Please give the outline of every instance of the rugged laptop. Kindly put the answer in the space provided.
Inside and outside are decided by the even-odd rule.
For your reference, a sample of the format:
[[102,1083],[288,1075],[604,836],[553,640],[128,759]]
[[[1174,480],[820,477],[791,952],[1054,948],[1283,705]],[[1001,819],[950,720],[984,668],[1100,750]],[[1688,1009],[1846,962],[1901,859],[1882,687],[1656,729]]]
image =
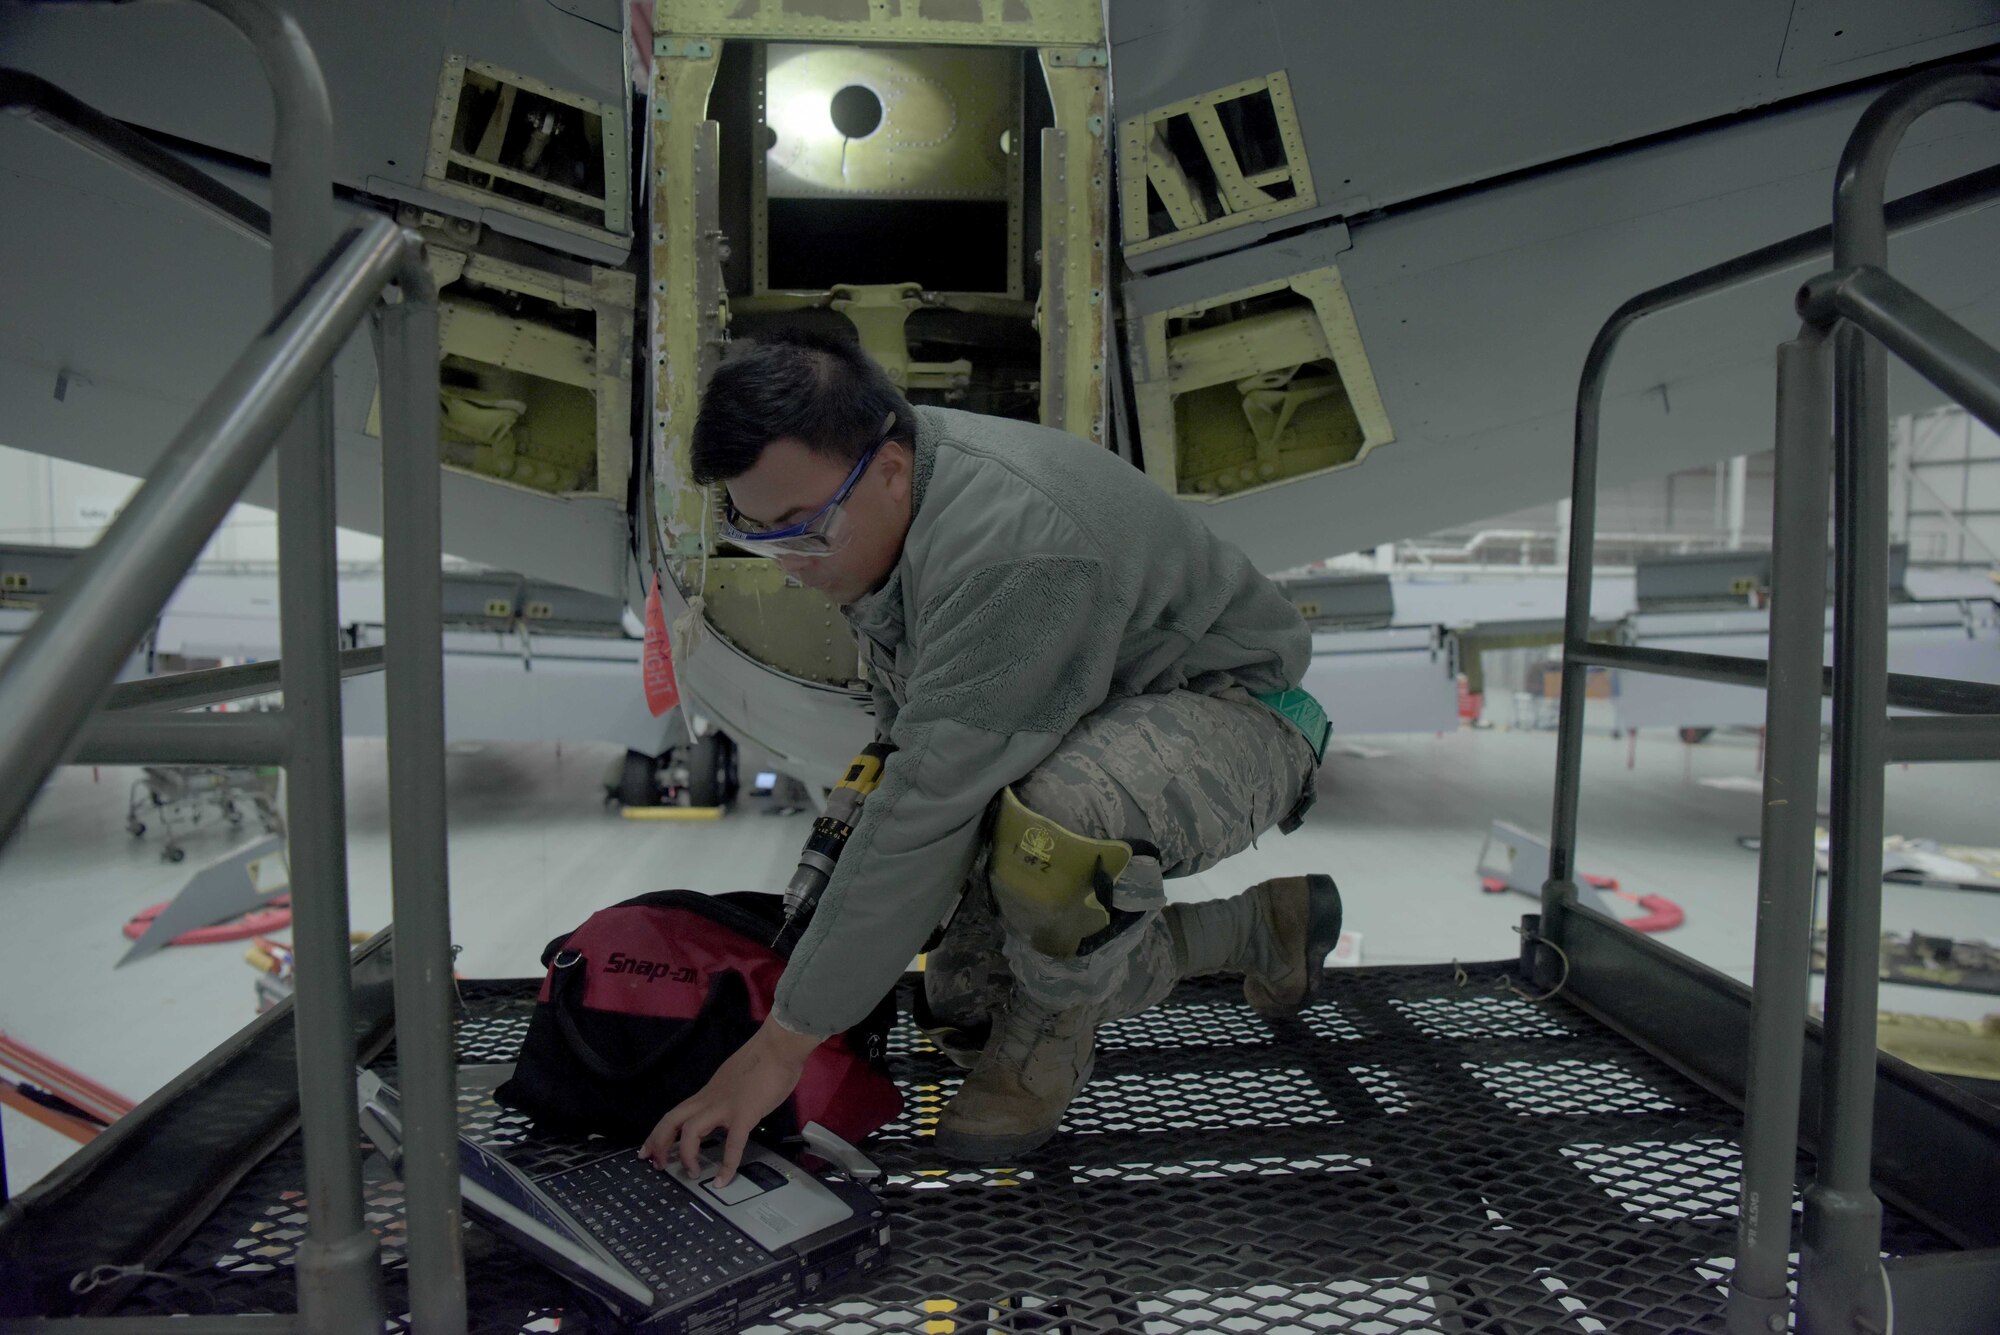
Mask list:
[[[677,1162],[662,1171],[637,1157],[632,1146],[608,1148],[601,1156],[555,1172],[531,1176],[489,1147],[459,1135],[462,1195],[467,1210],[607,1304],[633,1326],[667,1335],[731,1332],[777,1308],[818,1298],[839,1283],[883,1265],[889,1234],[885,1212],[871,1192],[851,1181],[822,1179],[766,1147],[752,1143],[728,1188],[715,1186],[721,1148],[704,1147],[700,1171],[691,1179]],[[394,1088],[366,1070],[358,1076],[362,1128],[391,1164],[400,1165],[402,1139],[399,1101]],[[858,1152],[814,1124],[805,1135],[809,1148],[859,1179],[877,1172]]]

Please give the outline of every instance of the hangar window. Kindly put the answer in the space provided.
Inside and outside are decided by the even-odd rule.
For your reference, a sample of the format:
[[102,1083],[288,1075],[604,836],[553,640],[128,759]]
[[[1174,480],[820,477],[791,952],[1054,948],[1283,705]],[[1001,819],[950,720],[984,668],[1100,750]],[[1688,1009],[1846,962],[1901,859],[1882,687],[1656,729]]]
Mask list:
[[1309,207],[1316,201],[1286,74],[1281,71],[1149,111],[1124,121],[1120,130],[1121,179],[1124,192],[1123,237],[1127,253],[1136,253]]

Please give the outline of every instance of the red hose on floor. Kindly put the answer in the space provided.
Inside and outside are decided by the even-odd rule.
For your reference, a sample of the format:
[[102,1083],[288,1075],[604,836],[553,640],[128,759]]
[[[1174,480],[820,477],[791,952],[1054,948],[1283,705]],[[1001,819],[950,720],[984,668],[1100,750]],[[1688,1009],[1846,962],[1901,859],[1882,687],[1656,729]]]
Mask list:
[[[292,920],[288,896],[278,896],[266,907],[251,912],[231,921],[188,931],[173,938],[171,945],[192,945],[222,943],[246,939],[284,929]],[[136,940],[145,934],[151,924],[168,905],[168,900],[138,911],[124,926],[123,931],[127,938]]]
[[1659,932],[1677,927],[1684,922],[1684,912],[1678,904],[1664,896],[1655,894],[1637,895],[1620,890],[1614,892],[1621,898],[1636,904],[1649,912],[1641,916],[1620,919],[1623,925],[1640,932]]
[[[1666,931],[1682,925],[1685,919],[1684,911],[1677,903],[1662,895],[1653,894],[1639,895],[1622,890],[1616,878],[1585,874],[1580,879],[1597,890],[1612,894],[1647,911],[1640,916],[1619,918],[1621,924],[1636,931],[1648,933]],[[1487,893],[1504,893],[1509,887],[1503,877],[1483,876],[1480,887]]]

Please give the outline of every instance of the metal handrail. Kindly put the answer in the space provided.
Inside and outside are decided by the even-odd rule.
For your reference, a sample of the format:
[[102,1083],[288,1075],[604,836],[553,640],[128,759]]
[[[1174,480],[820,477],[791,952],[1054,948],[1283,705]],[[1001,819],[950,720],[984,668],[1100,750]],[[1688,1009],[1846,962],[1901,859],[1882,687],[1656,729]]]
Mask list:
[[269,454],[272,445],[406,257],[404,236],[392,221],[379,218],[350,238],[321,279],[299,296],[286,319],[254,339],[170,444],[146,481],[21,638],[0,674],[0,769],[0,840],[9,839],[47,772],[61,760],[89,713]]
[[1948,717],[1900,717],[1889,720],[1884,763],[1891,764],[1943,761],[1989,761],[2000,754],[2000,712],[1979,715]]
[[290,719],[280,711],[224,713],[146,713],[119,715],[104,713],[88,719],[77,740],[72,761],[79,764],[196,765],[281,765],[289,761]]
[[[294,727],[287,778],[288,835],[294,920],[297,1048],[307,1198],[313,1205],[295,1263],[300,1321],[309,1329],[357,1335],[380,1327],[378,1248],[364,1221],[351,1045],[353,1005],[348,967],[343,755],[337,667],[333,427],[330,375],[315,386],[277,447],[281,684]],[[271,177],[273,294],[295,291],[333,238],[331,101],[321,68],[299,24],[264,0],[198,0],[233,24],[256,52],[270,88],[275,119]]]
[[[284,762],[298,775],[298,721],[309,708],[288,690],[284,712],[274,715],[91,714],[108,684],[265,459],[283,430],[389,281],[400,279],[420,304],[430,279],[420,260],[421,239],[378,218],[344,240],[317,281],[291,301],[288,315],[257,338],[194,414],[128,505],[0,665],[0,842],[11,836],[47,773],[81,742],[85,753],[101,761]],[[385,449],[385,465],[399,465],[389,494],[422,485],[405,476],[428,458],[432,495],[437,487],[435,410],[430,417],[431,448]],[[340,1069],[344,1092],[352,1098],[352,1038],[345,1036],[323,1054]],[[422,934],[411,933],[397,956],[397,971],[427,963]],[[390,445],[409,441],[408,412],[387,419]],[[436,375],[435,349],[401,338],[396,346],[407,363],[413,345]],[[448,925],[429,954],[445,961],[439,974],[449,986]],[[392,643],[408,642],[420,661],[426,637],[397,627]],[[398,794],[418,792],[394,764],[391,785]],[[329,1311],[306,1328],[330,1329],[346,1315]],[[442,902],[442,877],[425,878],[430,899]],[[442,655],[435,617],[427,640],[433,657]],[[293,855],[292,889],[297,896],[304,861]],[[314,1058],[301,1036],[298,1049],[302,1072]],[[370,1283],[376,1262],[372,1234],[365,1255]],[[410,545],[385,530],[385,551]],[[345,965],[347,925],[343,915],[338,945]],[[293,793],[291,825],[306,814]],[[398,833],[394,854],[401,861],[408,838]],[[314,1002],[300,991],[299,1021]],[[398,649],[385,650],[393,677]],[[398,801],[398,808],[424,809],[422,802]],[[320,605],[331,625],[331,598]],[[407,896],[399,880],[398,907]],[[392,679],[391,695],[405,694]]]
[[[386,661],[392,730],[394,908],[400,933],[394,969],[404,1115],[411,1319],[417,1329],[451,1335],[466,1327],[450,1014],[451,978],[444,832],[436,293],[416,238],[379,219],[334,245],[331,106],[321,69],[297,21],[258,0],[197,0],[235,26],[254,48],[272,89],[275,111],[270,227],[277,315],[195,416],[72,581],[0,669],[0,843],[9,836],[48,770],[62,758],[117,668],[107,648],[135,642],[277,439],[283,715],[246,727],[194,719],[123,717],[93,725],[93,743],[129,748],[145,741],[173,752],[283,753],[287,770],[296,985],[293,1012],[309,1216],[295,1265],[302,1328],[356,1335],[382,1328],[378,1244],[362,1218],[349,963],[335,566],[331,359],[392,278],[401,298],[377,318],[384,412],[385,561],[395,577]],[[15,83],[15,106],[136,175],[191,198],[242,231],[261,232],[241,198],[169,161],[150,143],[45,86]]]
[[[399,938],[394,968],[410,1303],[413,1330],[463,1335],[467,1319],[461,1219],[454,1002],[446,836],[443,636],[442,479],[439,397],[439,301],[431,275],[425,270],[408,275],[400,303],[384,309],[375,332],[382,371],[384,584],[387,674],[384,689],[390,755],[392,912]],[[390,440],[406,441],[406,447],[392,456]],[[345,1095],[355,1095],[350,1070]]]
[[[1924,109],[1959,99],[2000,105],[2000,76],[1988,70],[1945,70],[1899,83],[1865,112],[1836,173],[1836,222],[1635,296],[1605,321],[1586,358],[1578,392],[1557,781],[1540,931],[1557,946],[1577,892],[1573,883],[1586,674],[1593,663],[1767,686],[1767,757],[1756,954],[1746,1086],[1739,1247],[1730,1282],[1729,1329],[1737,1335],[1783,1328],[1790,1305],[1786,1285],[1807,989],[1826,600],[1827,486],[1835,437],[1828,362],[1837,344],[1840,358],[1835,695],[1835,845],[1847,881],[1832,910],[1844,923],[1829,951],[1822,1173],[1808,1200],[1803,1291],[1810,1330],[1859,1329],[1850,1316],[1885,1318],[1887,1284],[1878,1262],[1880,1210],[1868,1179],[1874,1069],[1874,992],[1879,934],[1881,786],[1889,703],[1960,712],[1956,720],[1897,720],[1895,754],[1961,759],[1995,737],[1993,687],[1886,673],[1886,417],[1881,349],[1864,350],[1860,324],[1867,323],[1949,392],[1987,393],[1993,367],[1990,351],[1884,274],[1887,232],[1930,221],[1994,197],[1995,167],[1883,207],[1886,152]],[[1809,315],[1846,317],[1832,335],[1812,319],[1779,353],[1770,651],[1766,663],[1588,643],[1600,415],[1609,361],[1626,329],[1646,316],[1830,251],[1838,272],[1807,286]]]
[[1822,275],[1806,283],[1799,294],[1798,309],[1806,321],[1823,327],[1845,318],[1866,332],[1996,432],[2000,430],[2000,351],[1985,343],[1938,308],[1879,268],[1866,265]]
[[[172,673],[117,683],[106,693],[101,706],[107,711],[184,709],[233,701],[276,691],[280,685],[281,663],[275,660]],[[381,671],[385,665],[382,646],[345,649],[339,658],[342,678]]]
[[[1569,648],[1587,645],[1593,573],[1591,561],[1596,535],[1598,466],[1602,404],[1611,362],[1626,332],[1645,318],[1832,253],[1832,227],[1828,226],[1795,235],[1648,290],[1626,301],[1604,321],[1588,350],[1581,373],[1575,415],[1570,530],[1566,583],[1565,646],[1558,724],[1558,771],[1551,839],[1551,886],[1570,884],[1576,838],[1579,785],[1560,781],[1560,776],[1580,773],[1586,678],[1581,668],[1569,668]],[[1949,218],[2000,197],[2000,167],[1996,165],[1902,198],[1889,205],[1885,214],[1890,229],[1903,231]],[[1544,921],[1556,911],[1552,894],[1544,893]]]
[[[1590,642],[1565,652],[1575,655],[1581,664],[1765,689],[1770,677],[1770,660],[1693,651]],[[2000,684],[1891,673],[1887,680],[1887,703],[1893,707],[1960,716],[2000,713]],[[1817,694],[1830,697],[1835,690],[1831,668],[1824,668]],[[1803,690],[1814,693],[1809,674],[1798,679]]]
[[[1833,715],[1824,1063],[1820,1089],[1825,1122],[1814,1185],[1807,1191],[1800,1266],[1801,1320],[1808,1330],[1887,1326],[1892,1303],[1880,1257],[1881,1205],[1871,1186],[1882,883],[1883,763],[1887,750],[1888,421],[1886,349],[1853,319],[1823,329],[1832,345],[1836,555],[1834,638],[1835,699]],[[1851,293],[1854,270],[1887,268],[1888,255],[1884,200],[1889,163],[1909,126],[1928,111],[1956,101],[2000,109],[2000,69],[1964,68],[1930,72],[1899,83],[1864,112],[1844,150],[1836,176],[1833,212],[1835,291]],[[1959,357],[1965,350],[1939,326],[1911,330],[1921,340],[1946,339],[1923,353],[1934,369]],[[1783,834],[1796,846],[1812,839],[1807,822],[1793,818]],[[1746,1291],[1743,1308],[1770,1306]],[[1799,887],[1784,886],[1784,895],[1795,900]],[[1802,991],[1787,1007],[1803,1009]]]
[[1778,349],[1771,608],[1766,702],[1764,799],[1761,810],[1759,875],[1740,1181],[1737,1258],[1731,1273],[1728,1319],[1732,1332],[1783,1327],[1790,1305],[1787,1275],[1811,958],[1811,891],[1817,861],[1812,832],[1817,807],[1827,570],[1828,474],[1831,464],[1831,425],[1825,339],[1809,327]]

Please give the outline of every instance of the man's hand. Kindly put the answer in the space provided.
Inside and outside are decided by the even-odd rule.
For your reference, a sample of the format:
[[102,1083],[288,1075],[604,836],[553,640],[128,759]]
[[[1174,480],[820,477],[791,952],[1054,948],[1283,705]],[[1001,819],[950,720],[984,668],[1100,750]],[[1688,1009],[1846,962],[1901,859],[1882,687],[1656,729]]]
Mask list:
[[726,1143],[716,1185],[725,1186],[734,1178],[751,1131],[790,1095],[798,1083],[805,1061],[824,1039],[793,1033],[768,1018],[756,1033],[722,1065],[704,1088],[666,1113],[640,1149],[639,1156],[662,1168],[676,1152],[689,1177],[697,1176],[700,1141],[717,1129],[726,1131]]

